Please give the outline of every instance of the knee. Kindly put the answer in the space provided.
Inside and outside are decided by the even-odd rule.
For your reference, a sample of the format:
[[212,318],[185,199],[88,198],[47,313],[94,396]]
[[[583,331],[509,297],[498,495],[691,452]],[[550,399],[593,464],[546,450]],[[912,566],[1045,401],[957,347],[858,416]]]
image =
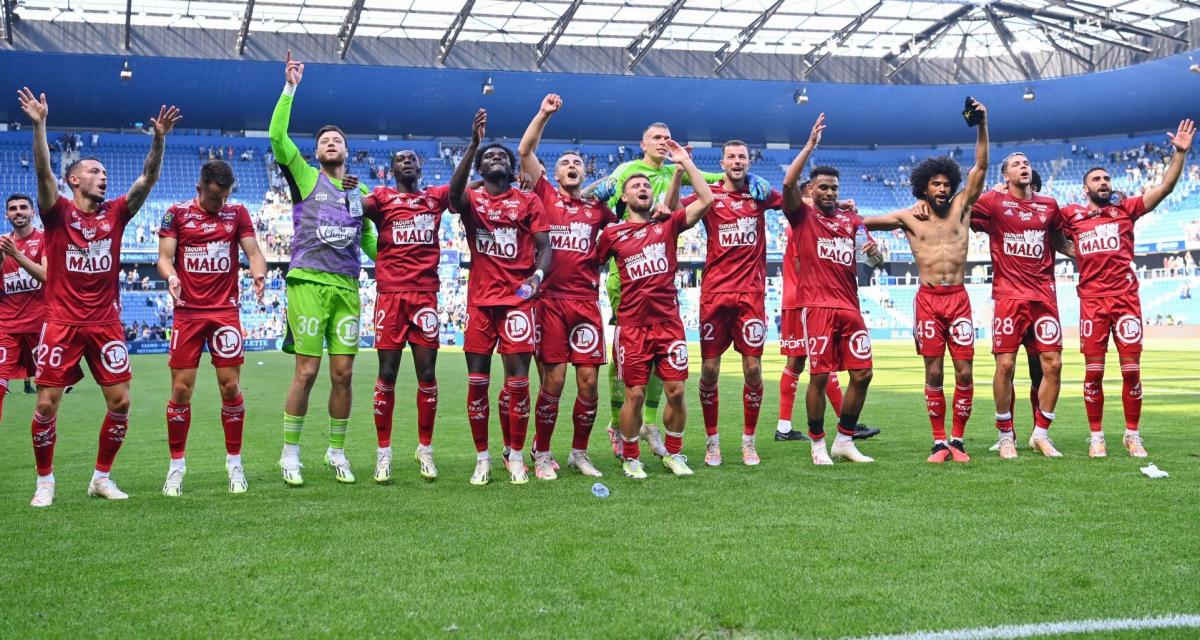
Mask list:
[[319,363],[305,363],[297,366],[295,373],[295,379],[306,386],[311,387],[314,382],[319,372]]
[[128,393],[124,393],[107,401],[107,406],[108,410],[114,413],[124,414],[129,412],[130,404],[130,397]]
[[238,379],[234,378],[229,380],[221,381],[219,385],[220,394],[223,400],[229,401],[237,397],[240,393],[240,385]]
[[[436,368],[432,365],[423,366],[418,368],[416,374],[419,382],[428,385],[436,382]],[[394,383],[397,375],[393,373],[390,383]]]
[[1052,352],[1042,355],[1042,369],[1043,375],[1058,376],[1061,370],[1062,363],[1061,356],[1058,352]]
[[639,408],[644,404],[645,396],[644,387],[626,387],[625,394],[626,406]]
[[378,378],[388,384],[394,384],[396,381],[398,373],[398,368],[396,364],[392,363],[381,363],[378,372]]
[[177,381],[172,384],[171,400],[176,403],[184,403],[189,402],[192,395],[193,390],[191,385],[185,382]]
[[598,377],[594,369],[583,369],[577,377],[577,392],[579,397],[587,401],[595,401],[597,398]]
[[542,385],[546,392],[555,396],[560,395],[565,385],[565,379],[564,372],[556,367],[551,369],[547,369],[545,375]]
[[955,382],[956,380],[956,385],[965,387],[973,385],[973,372],[969,369],[956,371]]
[[[853,370],[849,372],[850,383],[853,385],[863,387],[869,385],[873,377],[873,369],[861,369],[859,370]],[[941,379],[941,375],[939,372],[939,383]]]
[[809,380],[809,387],[823,393],[829,382],[829,374],[811,374]]
[[668,402],[673,405],[679,406],[683,405],[685,392],[683,383],[676,381],[665,382],[663,389],[664,393]]
[[706,359],[702,361],[701,370],[701,379],[706,383],[710,383],[716,381],[719,376],[719,360],[715,359]]
[[749,381],[761,381],[762,371],[761,362],[756,359],[746,361],[743,366],[745,378]]
[[938,370],[931,370],[926,373],[926,385],[935,388],[942,386],[944,381],[944,375],[942,371]]
[[57,413],[58,403],[48,398],[39,398],[35,409],[36,413],[44,417],[54,417]]
[[352,375],[353,371],[352,367],[337,368],[331,368],[331,384],[335,387],[346,389],[350,388],[352,381]]

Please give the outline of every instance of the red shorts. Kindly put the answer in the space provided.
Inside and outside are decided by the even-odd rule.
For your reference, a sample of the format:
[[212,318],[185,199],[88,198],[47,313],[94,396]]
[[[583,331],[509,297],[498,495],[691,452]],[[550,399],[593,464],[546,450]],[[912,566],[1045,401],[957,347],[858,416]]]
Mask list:
[[198,367],[203,348],[207,344],[213,366],[219,368],[239,366],[243,364],[243,336],[239,313],[234,311],[217,315],[207,316],[195,316],[176,314],[174,319],[168,366],[173,369],[194,369]]
[[1101,355],[1106,354],[1110,332],[1114,339],[1118,353],[1123,356],[1136,356],[1141,354],[1143,347],[1142,315],[1139,294],[1134,293],[1102,298],[1080,298],[1080,340],[1081,352],[1086,355]]
[[788,357],[806,357],[808,352],[804,337],[804,332],[802,320],[802,309],[795,309],[783,309],[781,321],[780,350],[781,355]]
[[826,307],[807,307],[800,311],[807,349],[811,374],[823,374],[846,370],[870,369],[872,365],[872,353],[870,336],[860,311]]
[[33,374],[36,367],[36,350],[39,337],[37,332],[31,333],[0,333],[0,379],[22,379]]
[[914,300],[914,327],[913,332],[918,354],[927,357],[942,357],[947,347],[953,360],[973,361],[975,334],[969,297],[963,285],[935,287],[920,285]]
[[664,381],[682,381],[688,379],[688,349],[682,322],[677,318],[674,323],[666,323],[651,325],[617,326],[614,338],[614,358],[618,367],[618,377],[622,379],[627,387],[647,385],[651,366],[655,367],[658,377]]
[[554,299],[541,299],[537,304],[537,340],[539,361],[549,364],[571,363],[577,366],[598,366],[606,363],[603,325],[598,302],[594,300]]
[[718,358],[732,345],[739,354],[751,356],[762,356],[767,331],[764,294],[712,293],[700,295],[700,337],[702,358]]
[[47,320],[43,327],[37,351],[35,382],[39,385],[58,388],[74,385],[83,378],[80,360],[85,358],[96,382],[102,386],[110,386],[129,381],[132,377],[128,352],[121,322],[84,325],[65,324]]
[[433,349],[439,348],[440,322],[438,314],[437,292],[383,292],[378,295],[375,314],[375,347],[380,350],[402,350],[407,344]]
[[1062,351],[1062,332],[1056,303],[1040,301],[1009,299],[997,299],[994,304],[993,333],[993,353],[1015,353],[1022,344],[1030,351],[1036,353]]
[[535,339],[536,325],[533,301],[527,301],[515,306],[468,306],[464,342],[464,351],[469,353],[492,354],[494,350],[503,355],[508,354],[532,353],[536,350]]

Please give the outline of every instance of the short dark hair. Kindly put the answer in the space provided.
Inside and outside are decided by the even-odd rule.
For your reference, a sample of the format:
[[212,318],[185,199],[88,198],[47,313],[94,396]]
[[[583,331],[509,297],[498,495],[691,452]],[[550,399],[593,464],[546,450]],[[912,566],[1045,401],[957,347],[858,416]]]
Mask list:
[[1105,173],[1109,173],[1105,167],[1099,166],[1093,166],[1092,168],[1088,169],[1085,173],[1083,177],[1085,183],[1092,172],[1099,171],[1104,171]]
[[928,182],[938,175],[945,175],[950,183],[950,191],[952,195],[957,192],[962,180],[961,171],[956,162],[945,156],[927,158],[920,163],[911,171],[910,180],[913,196],[920,200],[925,199]]
[[650,129],[657,128],[662,128],[671,131],[668,125],[660,121],[656,121],[651,123],[644,128],[643,133],[643,138]]
[[1024,153],[1020,151],[1016,151],[1009,154],[1002,160],[1001,167],[1001,174],[1005,173],[1007,169],[1009,164],[1014,157],[1019,155],[1028,159],[1028,156]]
[[94,161],[101,164],[103,167],[103,163],[96,157],[92,156],[83,157],[76,160],[68,165],[64,173],[64,177],[72,175],[81,164],[86,161]]
[[499,142],[491,142],[479,148],[475,155],[474,164],[474,168],[479,171],[484,153],[491,149],[498,148],[503,150],[507,156],[510,164],[509,182],[515,181],[518,169],[516,157],[511,149]]
[[228,163],[222,160],[212,160],[205,163],[202,167],[200,173],[200,182],[206,184],[211,183],[215,183],[223,189],[227,189],[232,187],[236,181],[232,168]]
[[1040,192],[1043,185],[1041,176],[1036,169],[1031,169],[1031,180],[1030,187],[1033,192]]
[[[645,173],[637,172],[626,176],[620,187],[620,193],[617,194],[617,200],[615,208],[615,213],[618,219],[624,219],[627,207],[627,203],[619,198],[624,193],[625,187],[629,182],[635,178],[641,178],[650,181],[650,178]],[[652,180],[651,185],[653,186]]]
[[19,193],[15,193],[7,197],[6,204],[6,209],[11,202],[18,200],[24,200],[28,202],[31,208],[35,207],[34,206],[34,202],[31,197],[25,194]]
[[578,157],[582,160],[584,160],[584,156],[580,150],[574,149],[568,149],[559,154],[558,160],[560,160],[565,156],[570,155],[574,155]]
[[727,141],[722,145],[721,150],[722,156],[724,156],[725,151],[728,147],[735,146],[741,146],[746,148],[748,155],[750,150],[748,145],[743,141],[739,139],[732,139]]
[[816,167],[811,170],[809,175],[810,181],[814,180],[818,177],[824,175],[836,178],[840,178],[840,172],[834,167],[821,165]]
[[337,132],[342,137],[344,144],[346,141],[346,135],[337,125],[327,124],[318,129],[315,135],[315,140],[319,140],[323,134],[332,131]]
[[798,186],[798,190],[802,193],[807,189],[810,184],[811,180],[802,180]]

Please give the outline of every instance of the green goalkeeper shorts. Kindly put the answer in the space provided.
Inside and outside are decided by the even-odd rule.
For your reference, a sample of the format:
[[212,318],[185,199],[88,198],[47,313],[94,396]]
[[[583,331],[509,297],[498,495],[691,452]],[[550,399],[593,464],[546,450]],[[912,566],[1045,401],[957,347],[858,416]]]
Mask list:
[[617,323],[617,310],[619,306],[621,295],[621,284],[619,271],[614,258],[610,262],[608,276],[605,284],[610,304],[611,312],[609,324],[615,326]]
[[288,281],[287,292],[287,313],[288,325],[283,350],[288,353],[321,358],[326,344],[330,355],[356,355],[359,346],[361,302],[359,292],[340,287],[306,281]]

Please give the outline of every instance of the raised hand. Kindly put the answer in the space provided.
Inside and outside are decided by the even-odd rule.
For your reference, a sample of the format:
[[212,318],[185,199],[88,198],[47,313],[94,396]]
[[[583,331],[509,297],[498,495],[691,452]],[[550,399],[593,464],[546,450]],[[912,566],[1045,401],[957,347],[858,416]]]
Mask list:
[[44,123],[48,112],[48,108],[44,92],[36,98],[28,87],[24,87],[18,91],[18,100],[21,108],[29,118],[33,124]]
[[0,237],[0,254],[12,256],[16,256],[16,247],[11,237],[5,235]]
[[540,107],[540,112],[546,115],[551,115],[557,112],[561,107],[563,102],[560,96],[556,94],[548,94],[543,100]]
[[295,86],[300,84],[304,71],[304,63],[292,59],[292,52],[288,49],[285,65],[285,80],[287,84]]
[[1173,134],[1169,132],[1167,134],[1175,148],[1181,152],[1186,152],[1190,150],[1196,128],[1194,123],[1191,119],[1186,119],[1181,121],[1178,127],[1177,132]]
[[657,203],[653,208],[652,220],[659,222],[669,220],[672,214],[672,210],[664,203]]
[[807,143],[815,148],[820,143],[823,132],[825,128],[825,114],[821,113],[814,123]]
[[182,118],[181,111],[173,105],[169,107],[162,105],[158,117],[149,119],[152,125],[156,136],[164,136],[170,133],[177,122]]
[[690,159],[690,147],[684,147],[680,145],[673,139],[668,139],[666,142],[668,149],[668,158],[674,163],[679,164],[686,160]]
[[476,113],[474,117],[472,129],[472,145],[478,145],[482,139],[486,131],[487,119],[487,114],[486,110],[481,108]]
[[985,105],[977,100],[973,100],[976,112],[981,113],[981,123],[987,123],[987,111]]
[[357,177],[353,175],[345,175],[342,179],[342,184],[344,192],[350,192],[357,189],[359,182]]

